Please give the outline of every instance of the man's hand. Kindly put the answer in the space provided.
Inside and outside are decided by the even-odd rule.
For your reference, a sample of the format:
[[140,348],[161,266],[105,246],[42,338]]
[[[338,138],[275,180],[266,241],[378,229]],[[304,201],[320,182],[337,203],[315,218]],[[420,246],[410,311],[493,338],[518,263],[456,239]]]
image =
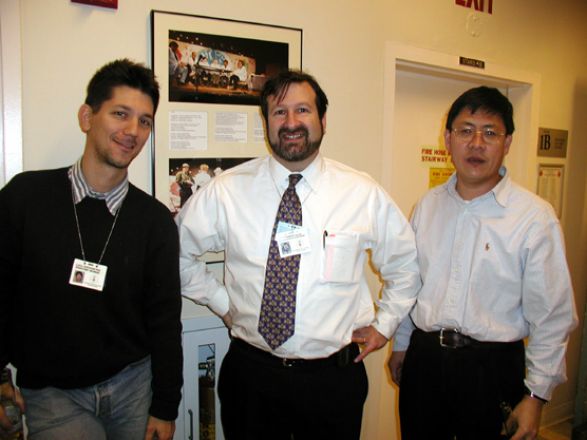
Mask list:
[[399,387],[400,386],[402,369],[406,353],[406,351],[393,351],[391,357],[388,362],[388,366],[390,371],[393,382]]
[[363,345],[363,349],[359,355],[354,360],[355,363],[362,361],[369,353],[382,347],[388,342],[387,338],[381,334],[372,326],[357,329],[353,332],[351,341]]
[[542,410],[544,403],[539,400],[526,395],[514,409],[511,415],[506,422],[506,426],[510,430],[517,428],[510,440],[533,440],[537,438]]
[[167,421],[156,418],[152,416],[149,416],[145,437],[145,440],[172,440],[175,429],[175,421]]
[[[24,400],[19,390],[11,386],[10,383],[3,383],[0,387],[0,395],[2,399],[13,400],[20,409],[21,413],[24,413],[25,407]],[[0,434],[4,431],[2,430],[8,431],[12,428],[12,424],[11,424],[9,419],[6,415],[3,407],[0,404]]]
[[6,438],[4,436],[11,430],[13,426],[6,414],[2,405],[0,405],[0,439]]

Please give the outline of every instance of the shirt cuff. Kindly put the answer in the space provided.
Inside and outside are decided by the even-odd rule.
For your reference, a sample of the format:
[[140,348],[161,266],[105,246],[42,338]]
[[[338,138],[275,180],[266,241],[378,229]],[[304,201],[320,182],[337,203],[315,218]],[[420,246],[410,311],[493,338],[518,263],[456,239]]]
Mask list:
[[391,336],[394,332],[390,330],[388,325],[383,325],[377,318],[371,325],[382,335],[387,339],[389,340]]
[[524,380],[526,388],[536,395],[545,400],[550,401],[552,397],[553,392],[557,384],[545,377],[538,377],[530,375]]
[[229,299],[228,294],[225,287],[221,286],[216,290],[216,292],[210,297],[210,301],[207,305],[210,310],[221,318],[225,316],[229,311]]

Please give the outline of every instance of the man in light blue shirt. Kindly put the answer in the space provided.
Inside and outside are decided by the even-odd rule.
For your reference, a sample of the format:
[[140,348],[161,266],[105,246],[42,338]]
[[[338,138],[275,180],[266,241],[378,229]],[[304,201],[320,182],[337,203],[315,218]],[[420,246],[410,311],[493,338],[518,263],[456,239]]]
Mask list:
[[419,262],[423,284],[414,307],[395,335],[394,352],[389,364],[394,381],[400,386],[400,415],[403,440],[498,439],[501,431],[516,440],[536,438],[543,404],[549,399],[555,386],[566,379],[564,359],[568,335],[577,322],[572,288],[566,261],[561,227],[553,209],[548,203],[511,181],[502,163],[511,145],[514,128],[512,104],[496,88],[480,87],[465,92],[452,104],[446,124],[445,143],[457,171],[448,182],[429,191],[417,205],[411,222],[415,231]]

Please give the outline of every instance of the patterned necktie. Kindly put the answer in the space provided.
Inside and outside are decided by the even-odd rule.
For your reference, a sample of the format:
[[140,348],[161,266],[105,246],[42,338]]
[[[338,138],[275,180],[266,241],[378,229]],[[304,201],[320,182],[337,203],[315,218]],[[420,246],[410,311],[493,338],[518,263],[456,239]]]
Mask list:
[[281,259],[275,238],[278,222],[283,222],[302,226],[302,212],[300,200],[295,190],[296,185],[303,176],[299,174],[290,174],[289,179],[289,185],[282,197],[273,228],[269,250],[265,278],[265,283],[258,328],[259,332],[272,349],[277,348],[294,334],[295,318],[296,295],[300,258],[299,254]]

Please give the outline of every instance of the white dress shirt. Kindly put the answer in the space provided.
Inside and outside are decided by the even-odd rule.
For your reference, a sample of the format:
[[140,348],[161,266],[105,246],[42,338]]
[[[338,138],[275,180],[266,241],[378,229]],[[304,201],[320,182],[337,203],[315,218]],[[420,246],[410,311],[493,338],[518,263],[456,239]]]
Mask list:
[[[372,324],[380,333],[389,338],[411,308],[420,285],[413,232],[400,210],[380,186],[367,175],[319,155],[302,173],[303,179],[295,186],[302,205],[303,226],[309,235],[310,251],[301,255],[296,304],[295,334],[273,353],[279,356],[293,358],[318,358],[328,356],[350,343],[353,330]],[[266,351],[271,351],[257,330],[270,239],[278,207],[283,193],[287,187],[290,171],[270,156],[252,160],[223,172],[188,201],[177,218],[181,245],[180,266],[183,295],[209,308],[221,317],[229,311],[233,322],[232,334]],[[371,254],[371,261],[379,271],[384,284],[376,315],[364,272],[368,249]],[[197,258],[206,252],[223,250],[225,254],[224,284],[220,284]]]
[[199,169],[194,178],[194,186],[196,186],[196,189],[203,187],[205,185],[210,182],[211,178],[210,174],[207,172]]
[[394,350],[402,351],[407,348],[413,324],[424,331],[436,331],[442,328],[455,328],[464,334],[481,341],[516,341],[529,337],[526,349],[527,386],[538,395],[549,400],[555,386],[566,379],[564,359],[569,332],[577,323],[572,287],[566,260],[562,233],[559,222],[550,204],[511,181],[504,167],[500,171],[503,177],[492,191],[470,201],[463,200],[456,191],[456,174],[448,182],[429,191],[417,205],[412,220],[412,225],[416,234],[418,257],[423,284],[410,317],[402,323],[395,336]]
[[246,81],[248,76],[247,70],[245,66],[241,66],[240,68],[236,68],[232,73],[234,75],[238,77],[240,81]]

